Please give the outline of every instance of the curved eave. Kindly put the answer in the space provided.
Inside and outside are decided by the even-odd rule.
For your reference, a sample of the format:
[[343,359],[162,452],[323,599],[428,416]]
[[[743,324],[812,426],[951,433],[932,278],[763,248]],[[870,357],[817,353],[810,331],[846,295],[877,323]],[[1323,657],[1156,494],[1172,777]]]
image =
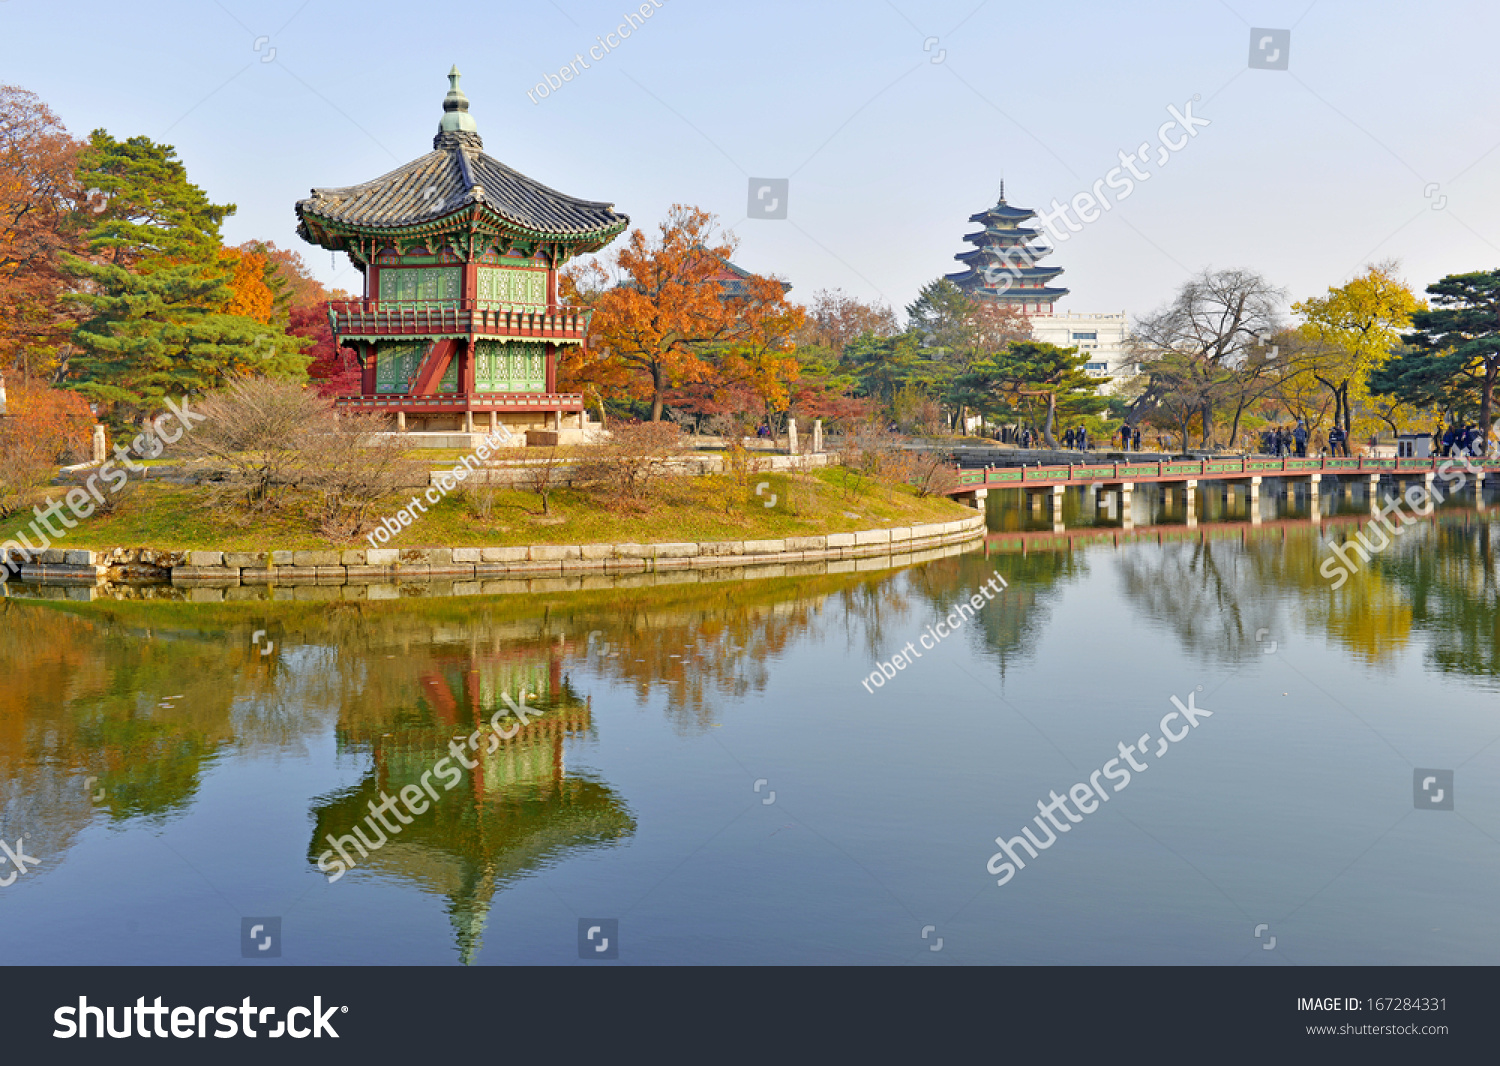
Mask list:
[[463,235],[473,232],[529,242],[566,245],[578,253],[592,252],[605,246],[629,226],[629,217],[621,215],[609,226],[589,231],[564,231],[536,229],[525,225],[485,204],[467,204],[455,210],[423,220],[396,225],[379,226],[346,222],[334,216],[324,215],[309,207],[310,201],[302,201],[296,206],[299,219],[298,234],[309,243],[336,251],[348,250],[348,237],[361,237],[390,240],[453,233]]

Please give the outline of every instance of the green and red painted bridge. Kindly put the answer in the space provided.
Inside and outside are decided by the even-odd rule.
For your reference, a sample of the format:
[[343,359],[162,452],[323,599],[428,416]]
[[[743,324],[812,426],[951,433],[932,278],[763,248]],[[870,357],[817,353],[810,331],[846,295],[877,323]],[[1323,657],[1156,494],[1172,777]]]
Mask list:
[[[1193,489],[1201,481],[1247,481],[1258,485],[1263,478],[1302,479],[1316,485],[1323,477],[1379,479],[1386,477],[1432,480],[1446,461],[1460,467],[1463,461],[1434,458],[1281,458],[1245,456],[1232,458],[1196,459],[1168,459],[1156,462],[1088,462],[1068,465],[959,468],[957,485],[948,495],[980,505],[990,489],[1020,489],[1061,493],[1069,486],[1113,487],[1128,493],[1136,483],[1177,483]],[[1489,473],[1500,473],[1500,459],[1470,460],[1469,465],[1476,480]]]

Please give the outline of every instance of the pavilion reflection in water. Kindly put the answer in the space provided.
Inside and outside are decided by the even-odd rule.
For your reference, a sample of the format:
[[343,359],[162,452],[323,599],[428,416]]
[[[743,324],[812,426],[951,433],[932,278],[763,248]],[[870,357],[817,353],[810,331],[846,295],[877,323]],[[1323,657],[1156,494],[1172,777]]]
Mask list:
[[[371,754],[373,767],[357,785],[324,798],[315,808],[310,860],[327,851],[330,836],[337,839],[365,827],[373,805],[414,785],[446,758],[464,779],[427,808],[358,862],[350,877],[373,875],[405,880],[447,900],[460,958],[466,965],[478,957],[493,895],[514,880],[552,865],[578,850],[611,845],[633,834],[636,823],[617,794],[604,784],[565,772],[564,742],[591,734],[591,709],[561,676],[559,653],[533,647],[431,658],[422,679],[423,694],[415,708],[355,708],[340,718],[337,735],[341,753]],[[499,722],[504,735],[491,750],[489,722],[497,711],[511,713],[503,697],[521,702],[535,711],[524,726],[512,716]],[[477,751],[462,747],[473,768],[452,757],[450,741],[465,745],[475,728],[482,731]]]

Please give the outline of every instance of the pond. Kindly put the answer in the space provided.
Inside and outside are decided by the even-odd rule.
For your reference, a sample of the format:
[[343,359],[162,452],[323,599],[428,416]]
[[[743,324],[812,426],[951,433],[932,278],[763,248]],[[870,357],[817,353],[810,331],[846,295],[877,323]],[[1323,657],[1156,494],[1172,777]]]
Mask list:
[[1060,525],[1011,491],[989,499],[990,535],[970,551],[903,570],[535,596],[317,604],[37,600],[13,585],[0,610],[0,837],[18,857],[1,864],[0,929],[11,964],[369,964],[962,963],[1491,964],[1500,956],[1500,714],[1500,625],[1493,513],[1470,493],[1406,528],[1337,589],[1320,570],[1331,547],[1370,520],[1363,496],[1325,487],[1314,521],[1305,498],[1267,482],[1256,523],[1239,502],[1201,494],[1190,526],[1182,498],[1138,488],[1131,529],[1107,503],[1070,493]]

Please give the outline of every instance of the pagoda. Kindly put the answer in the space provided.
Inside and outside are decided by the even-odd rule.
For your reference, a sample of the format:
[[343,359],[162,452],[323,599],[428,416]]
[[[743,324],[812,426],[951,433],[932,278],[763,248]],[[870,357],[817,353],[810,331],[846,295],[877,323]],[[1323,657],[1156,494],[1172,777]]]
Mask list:
[[474,432],[476,413],[487,416],[488,427],[563,429],[565,417],[584,428],[583,396],[557,392],[557,359],[566,346],[585,344],[589,312],[562,305],[557,272],[569,258],[603,248],[630,224],[610,203],[583,200],[555,191],[487,155],[454,66],[433,151],[375,180],[344,188],[317,189],[296,205],[299,235],[312,244],[347,254],[363,276],[363,299],[329,303],[330,323],[338,345],[353,350],[362,372],[360,394],[335,397],[338,409],[390,413],[400,429]]
[[1051,316],[1056,301],[1070,290],[1048,284],[1063,271],[1060,267],[1038,266],[1037,262],[1053,250],[1039,239],[1039,231],[1022,224],[1037,216],[1035,211],[1010,206],[1006,203],[1002,181],[998,202],[986,211],[970,216],[969,221],[982,225],[982,229],[965,235],[963,239],[974,247],[954,256],[967,268],[961,272],[946,275],[947,279],[974,297],[1012,308],[1027,316]]

